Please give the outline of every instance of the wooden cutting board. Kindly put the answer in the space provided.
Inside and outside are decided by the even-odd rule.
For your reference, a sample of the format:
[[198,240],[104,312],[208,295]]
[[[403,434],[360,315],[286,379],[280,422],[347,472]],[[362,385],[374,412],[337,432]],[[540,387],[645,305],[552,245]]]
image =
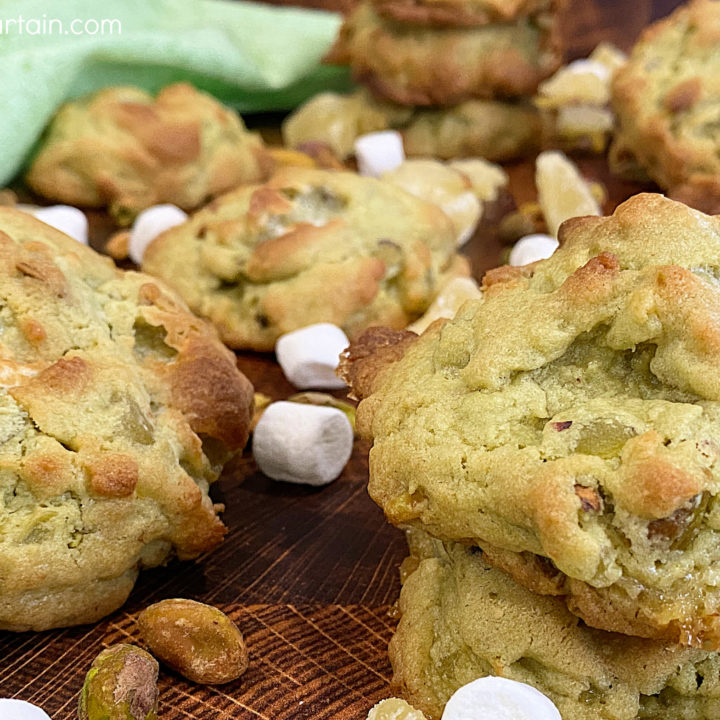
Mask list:
[[[361,720],[375,702],[392,694],[386,648],[394,627],[392,608],[399,592],[398,566],[406,553],[402,534],[385,523],[382,514],[366,494],[368,445],[358,441],[350,462],[341,477],[327,488],[313,489],[272,482],[259,473],[248,453],[228,467],[212,492],[215,500],[226,504],[227,539],[219,549],[194,563],[172,563],[168,567],[144,572],[125,607],[98,625],[39,633],[0,633],[0,696],[23,698],[43,707],[54,720],[75,719],[77,698],[86,671],[100,650],[113,643],[138,639],[134,618],[145,605],[166,597],[188,597],[217,605],[233,617],[245,634],[250,654],[250,670],[236,682],[213,688],[194,685],[165,670],[161,671],[160,717],[164,720],[290,720]],[[629,4],[618,0],[589,2],[573,1],[566,24],[571,57],[587,53],[600,39],[612,39],[626,48],[644,25],[679,3],[642,0]],[[259,391],[280,399],[294,392],[270,355],[241,354],[237,362]],[[491,218],[466,248],[476,277],[500,262],[502,248]],[[603,158],[578,158],[583,173],[604,183],[608,191],[607,211],[632,194],[647,188],[611,179]],[[535,198],[533,160],[508,165],[512,192],[518,203]],[[102,236],[107,221],[94,216],[95,235]]]

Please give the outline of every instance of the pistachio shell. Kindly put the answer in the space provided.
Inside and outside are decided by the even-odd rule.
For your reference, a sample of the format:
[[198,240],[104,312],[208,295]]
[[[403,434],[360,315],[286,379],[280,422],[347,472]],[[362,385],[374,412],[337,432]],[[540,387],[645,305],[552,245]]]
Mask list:
[[138,618],[138,624],[144,641],[158,659],[191,681],[201,684],[220,684],[234,680],[244,673],[248,664],[248,654],[241,632],[230,618],[215,607],[187,599],[167,599],[154,604],[145,609]]
[[157,720],[158,692],[157,682],[158,676],[158,664],[152,656],[140,648],[129,644],[115,644],[101,652],[96,658],[87,674],[79,697],[78,716],[79,720]]

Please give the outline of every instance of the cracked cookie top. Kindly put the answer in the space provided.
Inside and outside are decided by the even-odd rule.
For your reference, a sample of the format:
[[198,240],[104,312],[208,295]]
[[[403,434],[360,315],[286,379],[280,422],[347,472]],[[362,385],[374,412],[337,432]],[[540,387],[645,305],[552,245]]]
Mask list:
[[247,131],[241,118],[210,96],[183,82],[165,87],[155,98],[137,87],[113,87],[65,104],[54,117],[41,143],[40,149],[26,176],[26,182],[37,193],[52,200],[85,207],[106,207],[120,224],[129,224],[142,209],[161,203],[172,203],[186,210],[196,209],[210,198],[246,182],[256,182],[267,176],[270,161],[259,136]]
[[519,17],[510,22],[479,26],[426,26],[392,20],[379,14],[378,7],[366,0],[356,6],[345,19],[335,43],[324,60],[329,63],[349,65],[355,81],[368,87],[376,97],[404,105],[429,106],[449,106],[473,99],[503,98],[533,95],[541,81],[553,74],[560,66],[562,55],[557,14],[548,7],[532,17]]
[[567,595],[571,608],[592,625],[621,632],[716,647],[720,642],[717,614],[720,604],[716,580],[720,567],[720,319],[720,221],[658,195],[633,196],[608,218],[577,218],[562,224],[561,246],[550,259],[522,268],[501,268],[486,275],[483,299],[468,302],[452,321],[435,324],[408,347],[401,359],[383,370],[377,383],[363,382],[366,398],[358,409],[358,426],[375,441],[370,456],[370,492],[394,524],[421,526],[440,538],[474,543],[493,552],[491,560],[538,591]]
[[438,207],[413,196],[390,183],[346,172],[284,167],[265,184],[243,187],[214,201],[183,224],[165,232],[149,245],[143,260],[143,270],[160,277],[176,289],[194,311],[214,322],[224,341],[232,347],[271,350],[279,335],[318,322],[333,322],[352,337],[372,324],[402,328],[425,311],[446,281],[453,276],[468,274],[467,262],[455,251],[455,234],[450,220]]
[[157,565],[174,553],[182,558],[194,557],[218,544],[226,531],[207,492],[226,460],[246,443],[252,407],[252,386],[237,369],[234,356],[224,348],[209,325],[193,316],[179,298],[161,283],[141,273],[117,271],[110,260],[22,212],[0,208],[0,544],[0,629],[38,629],[93,621],[120,606],[131,589],[139,567]]
[[611,149],[611,168],[622,174],[632,176],[645,173],[673,197],[707,212],[716,213],[720,210],[720,77],[720,4],[711,0],[693,0],[646,30],[632,52],[626,65],[616,73],[612,87],[613,104],[620,125]]

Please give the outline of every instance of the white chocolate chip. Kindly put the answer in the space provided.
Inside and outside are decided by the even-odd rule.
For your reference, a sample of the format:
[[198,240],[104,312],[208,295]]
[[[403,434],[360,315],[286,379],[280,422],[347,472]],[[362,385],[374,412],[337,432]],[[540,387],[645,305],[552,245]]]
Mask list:
[[592,52],[589,57],[589,60],[596,62],[602,65],[612,73],[615,72],[627,62],[627,55],[622,51],[611,43],[605,42],[601,42]]
[[448,162],[449,167],[458,171],[467,177],[477,198],[484,202],[491,202],[497,200],[500,190],[508,185],[509,180],[506,172],[498,165],[489,162],[482,158],[460,158]]
[[17,699],[12,699],[0,698],[0,718],[3,720],[51,720],[48,714],[38,707],[28,702]]
[[285,375],[294,386],[300,389],[339,389],[345,387],[345,383],[335,375],[340,353],[348,347],[349,341],[342,329],[330,323],[317,323],[283,335],[278,339],[275,348],[276,357]]
[[484,677],[467,684],[456,691],[447,703],[441,720],[561,720],[560,713],[550,699],[531,686],[520,682],[498,677]]
[[555,251],[559,245],[557,239],[549,235],[543,234],[533,234],[524,237],[517,241],[510,252],[509,259],[509,264],[513,266],[523,266],[544,259],[549,258]]
[[65,205],[56,205],[47,207],[29,207],[25,211],[31,214],[39,220],[57,229],[81,243],[87,245],[88,243],[88,222],[84,213],[77,208]]
[[472,191],[468,191],[453,198],[449,198],[441,207],[445,213],[449,216],[455,227],[457,247],[463,246],[474,234],[480,219],[482,212],[482,206],[476,195]]
[[433,322],[439,318],[453,318],[461,306],[468,300],[481,298],[482,294],[481,290],[474,278],[464,277],[458,277],[452,279],[445,285],[423,316],[407,327],[408,330],[421,334]]
[[561,223],[570,218],[590,215],[601,216],[602,212],[589,184],[581,175],[577,167],[564,153],[557,151],[544,151],[536,158],[536,184],[538,191],[538,201],[541,207],[549,233],[556,236]]
[[574,74],[590,74],[594,75],[599,79],[606,82],[610,82],[611,73],[610,69],[598,61],[589,59],[579,59],[572,62],[567,65],[567,70]]
[[453,223],[458,247],[465,243],[474,233],[482,213],[482,206],[472,187],[470,180],[465,174],[439,161],[424,159],[409,159],[390,172],[383,173],[382,179],[400,187],[411,194],[440,207]]
[[338,409],[282,401],[271,404],[263,413],[254,430],[252,450],[256,463],[264,474],[273,479],[316,486],[326,485],[339,476],[350,457],[353,445],[353,429],[346,415]]
[[357,137],[354,144],[359,174],[364,176],[379,177],[384,173],[394,169],[403,163],[405,156],[402,137],[397,131],[390,130],[370,133]]
[[185,222],[188,216],[184,211],[172,204],[162,204],[150,207],[141,212],[134,221],[130,234],[128,253],[131,260],[138,265],[141,265],[144,253],[149,244],[162,232]]
[[425,715],[414,708],[403,699],[395,698],[390,698],[381,701],[370,709],[367,720],[426,720]]

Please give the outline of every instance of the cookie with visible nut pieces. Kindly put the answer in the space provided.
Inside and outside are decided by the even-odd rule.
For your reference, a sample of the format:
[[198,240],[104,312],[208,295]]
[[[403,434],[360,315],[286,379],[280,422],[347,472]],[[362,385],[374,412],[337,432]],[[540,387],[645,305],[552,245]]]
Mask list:
[[[522,268],[501,268],[486,274],[482,299],[468,302],[454,319],[431,327],[409,343],[400,361],[375,365],[351,346],[342,367],[346,378],[366,396],[357,409],[357,429],[372,439],[369,492],[394,525],[420,527],[442,539],[473,543],[484,549],[486,559],[537,593],[562,596],[570,609],[590,625],[610,631],[720,649],[720,593],[713,578],[720,569],[720,329],[720,221],[656,194],[632,197],[609,217],[577,217],[560,226],[560,246],[550,258]],[[355,378],[346,365],[355,357],[364,364]],[[367,379],[368,369],[379,379]]]
[[556,71],[561,63],[562,55],[557,14],[549,10],[530,18],[521,18],[512,22],[476,27],[430,27],[387,20],[366,0],[355,8],[346,18],[335,43],[326,57],[328,63],[349,65],[354,79],[369,88],[376,97],[403,105],[424,106],[450,106],[472,99],[506,98],[533,95],[541,81]]
[[392,128],[401,132],[406,156],[411,157],[465,158],[478,157],[493,161],[503,161],[529,154],[539,149],[540,131],[540,119],[538,111],[531,103],[522,101],[470,100],[448,108],[415,108],[376,100],[364,87],[347,95],[323,93],[310,99],[283,122],[282,130],[285,143],[295,148],[309,142],[327,143],[342,159],[354,154],[354,140],[361,135]]
[[266,184],[246,186],[215,200],[184,223],[161,234],[148,246],[143,259],[143,269],[168,281],[196,312],[213,321],[226,344],[239,349],[272,350],[280,335],[317,323],[333,323],[352,338],[371,325],[385,325],[401,328],[424,313],[448,278],[468,274],[467,261],[456,252],[452,222],[438,207],[386,182],[348,172],[289,167],[281,169]]
[[30,188],[44,197],[72,205],[87,207],[108,207],[110,213],[120,224],[127,225],[143,209],[159,203],[172,203],[186,210],[194,209],[213,197],[245,182],[255,182],[265,178],[272,164],[259,136],[247,131],[240,117],[210,96],[183,82],[165,87],[155,98],[137,87],[111,87],[64,105],[53,119],[25,179]]
[[0,359],[0,450],[3,460],[0,476],[0,629],[33,630],[93,622],[118,608],[126,599],[141,568],[157,566],[172,557],[193,558],[221,543],[226,530],[207,491],[227,461],[247,443],[254,394],[250,382],[237,370],[235,356],[222,345],[211,325],[193,316],[179,297],[158,280],[140,273],[119,271],[108,259],[21,211],[0,207],[0,296],[2,333]]
[[720,103],[720,4],[711,0],[692,0],[646,30],[632,51],[627,64],[616,73],[612,86],[612,101],[619,125],[610,152],[611,168],[619,174],[635,178],[645,174],[673,197],[709,213],[720,213],[720,132],[718,124]]
[[200,684],[222,684],[237,679],[246,671],[248,664],[248,654],[242,634],[235,624],[225,613],[210,605],[186,599],[167,599],[154,604],[142,611],[137,621],[143,639],[156,657],[191,681]]
[[405,575],[399,603],[401,618],[389,649],[394,672],[393,681],[411,703],[433,718],[440,718],[445,704],[457,689],[478,678],[493,675],[531,685],[552,699],[564,720],[665,720],[681,718],[712,720],[717,717],[720,706],[718,699],[719,653],[590,629],[570,613],[559,598],[538,596],[488,564],[482,552],[454,543],[443,544],[413,530],[410,534],[411,555],[404,563]]

